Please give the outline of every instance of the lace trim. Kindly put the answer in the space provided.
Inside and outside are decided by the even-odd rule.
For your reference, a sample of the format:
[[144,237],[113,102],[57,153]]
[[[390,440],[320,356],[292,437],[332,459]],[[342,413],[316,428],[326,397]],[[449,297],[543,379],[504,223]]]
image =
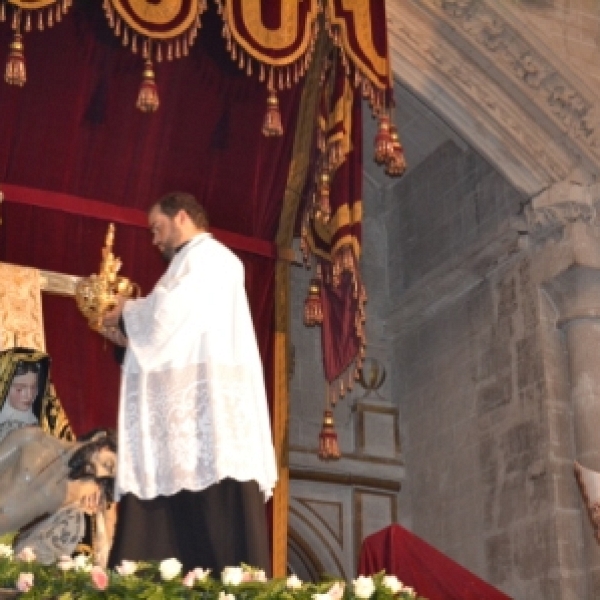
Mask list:
[[256,382],[248,369],[242,366],[209,366],[204,363],[156,372],[125,374],[121,400],[119,443],[118,487],[120,493],[131,492],[142,498],[151,498],[160,495],[170,495],[182,489],[199,491],[226,477],[231,477],[241,481],[256,480],[265,494],[269,496],[276,478],[274,458],[262,381]]

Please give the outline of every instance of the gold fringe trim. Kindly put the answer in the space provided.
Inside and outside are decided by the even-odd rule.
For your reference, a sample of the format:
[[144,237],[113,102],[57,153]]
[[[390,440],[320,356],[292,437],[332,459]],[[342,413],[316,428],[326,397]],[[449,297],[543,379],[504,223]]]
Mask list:
[[192,25],[186,30],[181,33],[170,38],[165,39],[143,35],[124,21],[114,8],[110,0],[103,0],[103,6],[108,23],[117,37],[121,38],[123,46],[129,47],[134,54],[141,52],[143,58],[158,62],[165,60],[170,61],[183,57],[188,56],[190,48],[196,40],[201,24],[201,16],[207,9],[207,0],[201,0],[198,4],[198,9]]
[[34,27],[33,22],[36,21],[37,29],[41,31],[47,28],[51,28],[56,23],[60,22],[62,18],[72,6],[72,0],[54,0],[51,2],[40,2],[38,6],[23,6],[16,0],[11,0],[11,2],[5,1],[0,4],[0,22],[11,21],[11,28],[15,31],[21,30],[24,32],[30,32]]
[[[289,89],[303,78],[309,68],[314,52],[319,31],[318,23],[315,19],[312,24],[309,41],[306,51],[297,58],[293,58],[288,64],[269,64],[254,57],[237,41],[231,30],[226,13],[221,7],[218,11],[223,18],[222,36],[225,40],[226,48],[230,55],[233,62],[250,77],[258,69],[258,78],[262,83],[268,79],[269,90],[280,91]],[[220,6],[219,0],[216,2]]]

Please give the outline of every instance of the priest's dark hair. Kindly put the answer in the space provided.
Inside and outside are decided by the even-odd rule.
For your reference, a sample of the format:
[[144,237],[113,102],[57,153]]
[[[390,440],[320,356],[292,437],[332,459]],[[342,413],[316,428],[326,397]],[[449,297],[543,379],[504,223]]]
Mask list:
[[181,210],[184,210],[197,227],[201,229],[208,229],[209,225],[208,215],[205,209],[196,199],[192,194],[176,191],[165,195],[156,202],[151,209],[155,207],[159,207],[162,213],[172,218]]

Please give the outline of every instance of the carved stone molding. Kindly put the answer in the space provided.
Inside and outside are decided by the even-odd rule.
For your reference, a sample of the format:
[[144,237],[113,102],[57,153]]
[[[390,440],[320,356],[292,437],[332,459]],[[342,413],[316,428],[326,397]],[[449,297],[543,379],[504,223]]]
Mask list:
[[595,99],[588,91],[579,89],[547,58],[549,54],[538,49],[534,44],[531,37],[526,38],[510,24],[494,9],[492,4],[478,0],[435,0],[436,4],[450,17],[481,51],[492,56],[496,64],[502,67],[511,75],[515,85],[526,88],[537,96],[537,106],[553,116],[563,132],[574,139],[580,141],[598,158],[599,154],[599,126],[598,113],[595,107]]
[[481,0],[387,0],[392,64],[395,75],[505,174],[516,187],[532,195],[555,182],[564,180],[576,167],[593,174],[600,166],[600,132],[596,97],[571,75],[534,36],[525,36],[500,10],[499,3]]
[[599,208],[600,204],[600,185],[583,185],[567,182],[561,182],[544,191],[532,199],[531,204],[526,207],[525,212],[528,234],[537,242],[553,236],[554,232],[562,232],[567,225],[577,223],[583,223],[600,228]]

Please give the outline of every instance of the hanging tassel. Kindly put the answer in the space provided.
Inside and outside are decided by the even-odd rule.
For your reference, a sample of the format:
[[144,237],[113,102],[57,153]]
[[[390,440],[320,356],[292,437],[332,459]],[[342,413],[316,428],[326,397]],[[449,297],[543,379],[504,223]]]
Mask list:
[[267,103],[267,109],[263,123],[262,134],[268,137],[273,136],[283,136],[283,130],[277,94],[274,88],[270,88]]
[[23,86],[26,81],[26,72],[24,54],[24,49],[22,41],[22,37],[19,33],[15,33],[13,40],[10,45],[9,55],[7,61],[5,75],[5,81],[11,85]]
[[323,320],[323,315],[321,299],[321,282],[317,277],[310,280],[308,294],[305,300],[304,307],[304,324],[309,327],[322,324]]
[[392,154],[392,139],[390,133],[390,121],[388,115],[382,114],[379,119],[379,127],[375,139],[375,146],[374,159],[379,164],[385,163]]
[[390,128],[390,134],[392,142],[392,156],[388,159],[385,171],[389,176],[400,176],[406,171],[406,164],[403,149],[400,143],[397,127],[393,125]]
[[319,437],[319,448],[318,457],[322,460],[338,460],[341,456],[338,441],[338,437],[334,427],[333,412],[327,408],[324,412],[322,427]]
[[328,169],[324,168],[319,175],[317,190],[317,212],[316,217],[326,223],[329,221],[331,215],[330,200],[330,189],[331,177]]
[[148,58],[145,62],[145,65],[143,73],[143,80],[140,89],[137,101],[137,108],[143,112],[155,112],[159,106],[159,101],[152,61]]

